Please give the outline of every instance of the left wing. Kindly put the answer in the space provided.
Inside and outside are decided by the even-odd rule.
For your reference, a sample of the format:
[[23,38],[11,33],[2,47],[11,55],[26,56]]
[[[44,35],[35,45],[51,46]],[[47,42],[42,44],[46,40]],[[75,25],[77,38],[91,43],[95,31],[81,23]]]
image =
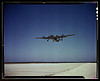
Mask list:
[[35,39],[49,39],[49,37],[38,37]]

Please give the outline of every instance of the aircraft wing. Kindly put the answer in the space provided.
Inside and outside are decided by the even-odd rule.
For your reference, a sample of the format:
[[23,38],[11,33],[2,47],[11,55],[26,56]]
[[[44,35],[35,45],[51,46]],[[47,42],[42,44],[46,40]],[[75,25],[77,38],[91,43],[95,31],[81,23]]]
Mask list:
[[69,35],[64,35],[57,37],[60,38],[69,37],[70,36],[74,36],[76,34],[73,34]]
[[47,37],[36,37],[36,39],[50,39]]

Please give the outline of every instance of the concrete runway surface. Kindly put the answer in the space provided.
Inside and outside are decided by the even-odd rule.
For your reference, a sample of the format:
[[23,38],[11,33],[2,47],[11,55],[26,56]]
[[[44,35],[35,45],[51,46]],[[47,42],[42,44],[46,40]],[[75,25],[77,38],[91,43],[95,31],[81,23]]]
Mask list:
[[7,76],[84,76],[86,80],[87,79],[92,79],[96,77],[97,71],[97,64],[95,63],[5,63],[4,66],[4,75]]

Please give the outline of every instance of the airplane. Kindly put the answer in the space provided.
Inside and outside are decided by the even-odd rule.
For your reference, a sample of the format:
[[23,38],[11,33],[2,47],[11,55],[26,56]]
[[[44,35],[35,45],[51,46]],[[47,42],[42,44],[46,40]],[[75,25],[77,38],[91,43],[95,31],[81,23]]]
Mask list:
[[47,39],[48,42],[50,38],[51,40],[52,38],[53,42],[55,41],[56,42],[63,41],[64,36],[65,37],[74,36],[76,34],[73,34],[69,35],[60,35],[62,36],[55,35],[57,36],[51,35],[47,37],[42,36],[44,37],[36,37],[36,39]]

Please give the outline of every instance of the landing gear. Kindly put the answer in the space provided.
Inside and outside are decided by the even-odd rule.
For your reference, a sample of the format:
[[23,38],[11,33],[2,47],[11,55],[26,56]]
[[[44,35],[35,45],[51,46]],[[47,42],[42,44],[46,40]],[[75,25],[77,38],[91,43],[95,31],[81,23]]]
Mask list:
[[59,39],[62,41],[63,41],[63,39]]
[[59,39],[59,41],[63,41],[63,39]]

